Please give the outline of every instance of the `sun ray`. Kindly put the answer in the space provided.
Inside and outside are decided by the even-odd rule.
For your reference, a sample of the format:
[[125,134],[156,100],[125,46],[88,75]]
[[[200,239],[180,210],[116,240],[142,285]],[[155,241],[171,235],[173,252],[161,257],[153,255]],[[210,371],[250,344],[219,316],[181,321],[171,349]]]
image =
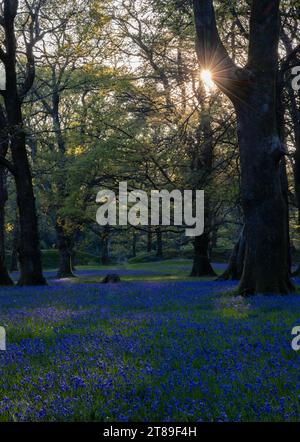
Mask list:
[[206,69],[201,72],[201,78],[204,84],[204,86],[207,91],[208,92],[214,89],[215,85],[213,81],[212,75],[211,71]]

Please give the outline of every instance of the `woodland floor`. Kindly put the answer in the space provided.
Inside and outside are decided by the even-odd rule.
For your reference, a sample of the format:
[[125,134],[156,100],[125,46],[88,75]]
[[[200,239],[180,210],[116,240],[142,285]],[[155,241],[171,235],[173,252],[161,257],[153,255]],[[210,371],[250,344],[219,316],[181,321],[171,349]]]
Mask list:
[[54,272],[47,272],[50,286],[41,288],[9,288],[0,290],[0,325],[7,328],[7,352],[0,352],[0,420],[5,421],[94,421],[281,421],[300,420],[300,354],[291,349],[291,329],[300,323],[300,296],[259,296],[245,299],[232,295],[237,283],[187,278],[190,261],[165,261],[167,262],[124,266],[117,269],[122,278],[122,284],[108,285],[100,284],[102,277],[117,268],[79,268],[76,279],[57,282]]

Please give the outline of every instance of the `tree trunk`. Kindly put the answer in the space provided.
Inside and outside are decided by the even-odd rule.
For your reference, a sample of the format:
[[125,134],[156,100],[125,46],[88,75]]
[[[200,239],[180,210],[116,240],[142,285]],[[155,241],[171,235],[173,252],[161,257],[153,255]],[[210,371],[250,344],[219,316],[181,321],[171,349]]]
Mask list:
[[4,168],[0,165],[0,286],[6,286],[13,285],[13,282],[10,277],[8,273],[7,269],[5,265],[5,204],[7,200],[6,182],[5,172]]
[[149,226],[147,232],[147,252],[150,253],[152,252],[152,247],[153,243],[152,240],[152,231],[151,226]]
[[[291,114],[293,125],[295,143],[294,164],[294,176],[295,194],[298,211],[298,226],[300,226],[300,110],[297,105],[297,101],[295,96],[295,92],[292,87],[290,83],[288,85],[288,91],[290,100],[291,108]],[[297,269],[293,274],[293,276],[300,276],[300,264]]]
[[[298,211],[298,226],[300,226],[300,110],[297,111],[295,100],[293,103],[293,113],[292,111],[294,125],[295,137],[295,143],[294,166],[294,174],[295,192],[296,200]],[[292,276],[300,276],[300,263],[298,267]]]
[[77,266],[76,257],[76,253],[74,249],[71,244],[71,267],[73,272],[77,271],[76,270],[76,264]]
[[0,286],[13,286],[14,284],[8,273],[4,260],[1,257],[0,262]]
[[20,277],[17,285],[45,285],[46,283],[42,273],[41,252],[40,254],[39,241],[37,219],[34,194],[33,193],[31,173],[29,167],[25,144],[25,136],[22,129],[14,129],[18,133],[11,134],[11,147],[13,160],[16,171],[16,175],[15,179],[17,192],[17,202],[19,211],[20,229],[20,244],[19,249]]
[[16,218],[15,218],[13,234],[12,247],[10,262],[9,269],[10,272],[16,272],[19,270],[18,265],[18,254],[20,238],[19,223],[19,219],[17,211],[16,212]]
[[281,161],[285,153],[278,131],[277,118],[277,95],[276,91],[278,71],[278,52],[280,23],[279,10],[280,0],[252,0],[251,5],[250,34],[248,60],[247,66],[243,68],[238,67],[229,56],[221,40],[216,26],[215,13],[212,0],[194,0],[194,7],[197,36],[197,52],[200,65],[204,69],[210,69],[216,84],[230,99],[235,107],[238,123],[238,135],[241,164],[241,191],[245,222],[245,230],[246,246],[243,272],[239,287],[240,294],[252,294],[259,293],[272,294],[277,293],[284,294],[293,291],[293,286],[290,280],[288,259],[289,237],[286,216],[286,209],[281,180]]
[[[202,115],[196,135],[197,141],[194,147],[193,151],[191,168],[193,185],[194,190],[208,186],[212,179],[213,159],[214,149],[212,125],[210,111],[203,102],[202,104]],[[216,275],[210,263],[209,253],[210,241],[210,236],[212,221],[210,198],[210,196],[208,192],[205,197],[205,211],[204,215],[205,219],[204,226],[204,231],[202,235],[194,239],[194,258],[192,271],[190,277],[212,276],[216,276]]]
[[[293,41],[288,36],[284,27],[281,27],[281,40],[286,50],[286,57],[281,65],[278,77],[278,88],[280,92],[280,98],[278,108],[278,119],[280,124],[279,124],[283,141],[286,135],[284,130],[285,116],[287,109],[287,102],[285,92],[287,89],[289,100],[289,111],[291,118],[294,135],[294,176],[295,194],[298,211],[298,227],[300,224],[300,110],[297,98],[297,92],[293,89],[292,82],[290,78],[287,79],[285,74],[294,66],[299,63],[299,47],[297,51],[293,47]],[[288,210],[288,181],[285,167],[283,177],[283,181]],[[293,274],[293,276],[300,276],[300,266]],[[291,252],[289,258],[291,268],[292,266]],[[297,29],[295,22],[294,32],[296,36]],[[290,246],[290,251],[293,249]]]
[[14,241],[13,245],[11,257],[10,266],[9,268],[10,272],[17,272],[18,270],[18,243],[15,243]]
[[246,113],[244,109],[238,109],[239,138],[241,157],[242,183],[242,198],[245,222],[246,247],[244,269],[239,288],[240,292],[244,294],[259,293],[288,293],[293,289],[290,281],[288,256],[289,244],[288,228],[285,217],[286,209],[281,182],[280,164],[281,156],[281,145],[276,128],[274,124],[273,103],[267,100],[258,86],[248,97],[248,104],[256,110],[255,114],[250,112]]
[[136,257],[136,247],[137,239],[135,230],[133,230],[132,235],[133,235],[132,238],[132,257]]
[[[215,227],[213,228],[212,228],[210,240],[209,245],[208,255],[210,260],[212,259],[212,255],[213,251],[217,246],[218,238],[218,229],[219,228]],[[212,220],[212,225],[214,222],[214,220]]]
[[19,238],[19,227],[18,216],[16,212],[16,216],[15,220],[13,233],[12,250],[10,264],[10,272],[13,272],[18,271],[18,258]]
[[70,241],[66,234],[65,234],[63,226],[57,222],[56,225],[56,230],[58,247],[59,255],[59,268],[57,274],[58,279],[69,278],[76,277],[73,273],[72,262],[72,249],[70,246]]
[[212,276],[216,275],[210,263],[209,256],[208,257],[209,249],[209,236],[206,232],[201,236],[196,236],[194,242],[194,258],[192,271],[190,276],[193,277]]
[[161,258],[162,256],[163,258],[163,245],[162,236],[162,232],[160,228],[157,228],[156,231],[156,241],[157,245],[156,252],[156,256]]
[[[5,58],[6,82],[6,90],[4,95],[7,118],[8,129],[10,137],[10,145],[15,173],[15,177],[20,226],[20,241],[19,252],[20,272],[19,285],[46,285],[42,272],[41,252],[40,254],[38,227],[35,200],[33,189],[31,172],[26,149],[26,143],[21,106],[22,102],[17,83],[16,62],[16,42],[14,22],[17,13],[18,3],[4,1],[4,18],[5,40],[6,53]],[[35,62],[31,60],[27,67],[31,72]]]
[[[6,184],[6,172],[3,166],[0,165],[0,285],[4,286],[13,285],[13,282],[10,277],[7,270],[5,263],[5,205],[8,198]],[[0,109],[0,156],[5,158],[8,148],[8,136],[6,128],[6,120],[1,106]]]
[[109,256],[109,226],[105,226],[101,238],[102,239],[101,243],[101,264],[104,265],[108,265],[110,261]]
[[246,242],[244,232],[244,227],[232,252],[231,256],[229,260],[228,266],[224,273],[217,278],[218,281],[233,280],[238,280],[241,278],[244,266],[245,252]]

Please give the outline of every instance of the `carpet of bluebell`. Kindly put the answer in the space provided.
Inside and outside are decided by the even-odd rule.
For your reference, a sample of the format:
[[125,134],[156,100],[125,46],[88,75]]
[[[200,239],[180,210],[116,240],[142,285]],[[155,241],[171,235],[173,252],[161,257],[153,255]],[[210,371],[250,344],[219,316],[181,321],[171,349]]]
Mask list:
[[5,326],[7,333],[7,351],[0,352],[0,421],[237,421],[300,421],[300,354],[291,349],[291,331],[293,326],[300,325],[300,296],[262,296],[243,298],[233,296],[234,282],[193,281],[157,282],[141,282],[135,281],[112,285],[90,284],[52,284],[43,288],[9,288],[0,290],[0,325]]

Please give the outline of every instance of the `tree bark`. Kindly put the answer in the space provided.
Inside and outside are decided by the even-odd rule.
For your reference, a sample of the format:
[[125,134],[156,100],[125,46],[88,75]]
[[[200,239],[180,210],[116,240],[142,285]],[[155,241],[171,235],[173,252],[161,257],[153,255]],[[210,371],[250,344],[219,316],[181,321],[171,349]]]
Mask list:
[[18,216],[16,213],[16,218],[15,220],[13,233],[12,250],[10,264],[10,272],[13,272],[18,271],[18,258],[19,238],[19,229]]
[[34,194],[32,184],[32,179],[26,151],[25,136],[22,126],[22,120],[18,104],[14,107],[13,101],[7,98],[7,106],[10,125],[13,121],[14,132],[11,135],[11,148],[13,161],[16,172],[15,178],[17,193],[17,202],[19,211],[20,229],[20,239],[19,254],[20,270],[21,274],[18,283],[20,285],[45,285],[46,283],[42,273],[41,255],[39,247],[39,243],[38,228]]
[[[300,226],[300,117],[299,115],[297,119],[297,117],[296,107],[294,110],[294,120],[296,124],[295,127],[295,143],[294,166],[294,173],[295,193],[298,211],[298,226]],[[293,276],[300,276],[300,264],[299,264],[295,272],[293,272]],[[298,114],[300,115],[300,111],[299,109]]]
[[101,236],[101,264],[104,265],[109,265],[110,260],[109,255],[109,226],[105,226]]
[[207,233],[203,233],[203,235],[195,237],[194,244],[194,257],[192,271],[190,275],[191,277],[214,276],[216,275],[210,263],[209,256],[209,236]]
[[229,260],[228,266],[224,273],[217,278],[218,281],[235,280],[240,280],[244,268],[245,250],[246,244],[244,232],[244,227],[241,233],[238,240],[236,243]]
[[136,257],[136,251],[137,239],[136,232],[137,231],[133,230],[132,235],[132,257]]
[[65,234],[63,225],[57,221],[56,223],[55,229],[56,227],[57,242],[59,254],[59,267],[57,273],[57,279],[69,278],[76,277],[73,273],[72,262],[72,250],[71,243],[67,235]]
[[[196,178],[192,180],[193,189],[196,190],[206,185],[208,187],[209,181],[211,181],[213,165],[214,146],[213,141],[213,135],[210,112],[205,103],[203,98],[202,109],[202,116],[196,134],[196,143],[192,151],[192,161],[191,168],[192,176]],[[209,276],[217,276],[210,263],[209,253],[210,243],[210,237],[212,220],[211,213],[210,197],[207,192],[205,200],[205,211],[204,215],[205,219],[204,226],[204,231],[202,236],[194,238],[194,254],[192,271],[190,276],[194,277]]]
[[150,253],[152,252],[152,248],[153,244],[152,239],[152,230],[150,225],[147,230],[147,252]]
[[238,121],[238,135],[241,164],[241,187],[242,201],[245,219],[245,231],[246,243],[244,267],[239,289],[240,294],[271,293],[285,294],[294,290],[290,279],[288,257],[289,237],[281,178],[281,162],[285,152],[279,136],[276,118],[276,83],[278,71],[278,50],[280,25],[279,16],[279,0],[253,0],[251,8],[249,53],[247,66],[243,69],[236,66],[229,56],[218,34],[212,0],[194,0],[194,6],[197,35],[197,52],[201,67],[211,70],[216,84],[233,101]]
[[5,204],[7,200],[6,182],[5,169],[0,165],[0,286],[9,286],[14,284],[10,277],[7,270],[5,263]]
[[76,252],[73,247],[72,245],[71,248],[71,267],[73,272],[77,271],[76,270],[76,264],[77,266],[76,257]]
[[239,138],[241,154],[242,186],[242,198],[245,222],[246,247],[244,269],[239,288],[240,292],[245,294],[258,293],[288,293],[293,289],[290,281],[288,256],[289,250],[289,242],[288,227],[286,221],[286,207],[282,190],[280,170],[280,149],[281,143],[274,125],[272,112],[265,111],[265,106],[272,109],[272,103],[255,91],[248,98],[248,103],[257,109],[256,116],[252,115],[252,120],[242,112],[238,111],[239,131]]
[[156,230],[156,246],[157,244],[156,251],[156,256],[160,258],[163,257],[163,248],[162,233],[161,229],[158,227]]
[[[5,0],[4,5],[4,22],[6,54],[2,58],[5,64],[6,76],[6,90],[3,94],[4,96],[11,150],[13,163],[15,171],[15,177],[20,226],[20,241],[19,252],[20,272],[19,285],[45,285],[46,283],[42,273],[41,252],[40,254],[38,227],[34,193],[32,183],[32,179],[30,167],[26,149],[26,142],[21,105],[22,102],[20,93],[17,85],[16,62],[16,41],[14,23],[17,12],[18,2],[13,2]],[[28,69],[33,68],[34,62],[31,60],[28,64]]]
[[[5,205],[8,198],[6,184],[6,172],[4,167],[0,164],[0,286],[6,286],[13,285],[13,282],[10,277],[7,270],[5,263]],[[6,124],[6,120],[1,106],[0,108],[0,155],[3,159],[6,156],[8,148],[8,137]]]
[[[297,105],[297,101],[295,96],[295,92],[292,87],[290,81],[287,87],[290,100],[291,110],[291,114],[293,126],[294,136],[294,144],[295,148],[294,157],[294,168],[293,170],[294,176],[295,194],[298,211],[298,224],[300,227],[300,110]],[[293,276],[300,276],[300,264],[297,269],[293,274]]]

